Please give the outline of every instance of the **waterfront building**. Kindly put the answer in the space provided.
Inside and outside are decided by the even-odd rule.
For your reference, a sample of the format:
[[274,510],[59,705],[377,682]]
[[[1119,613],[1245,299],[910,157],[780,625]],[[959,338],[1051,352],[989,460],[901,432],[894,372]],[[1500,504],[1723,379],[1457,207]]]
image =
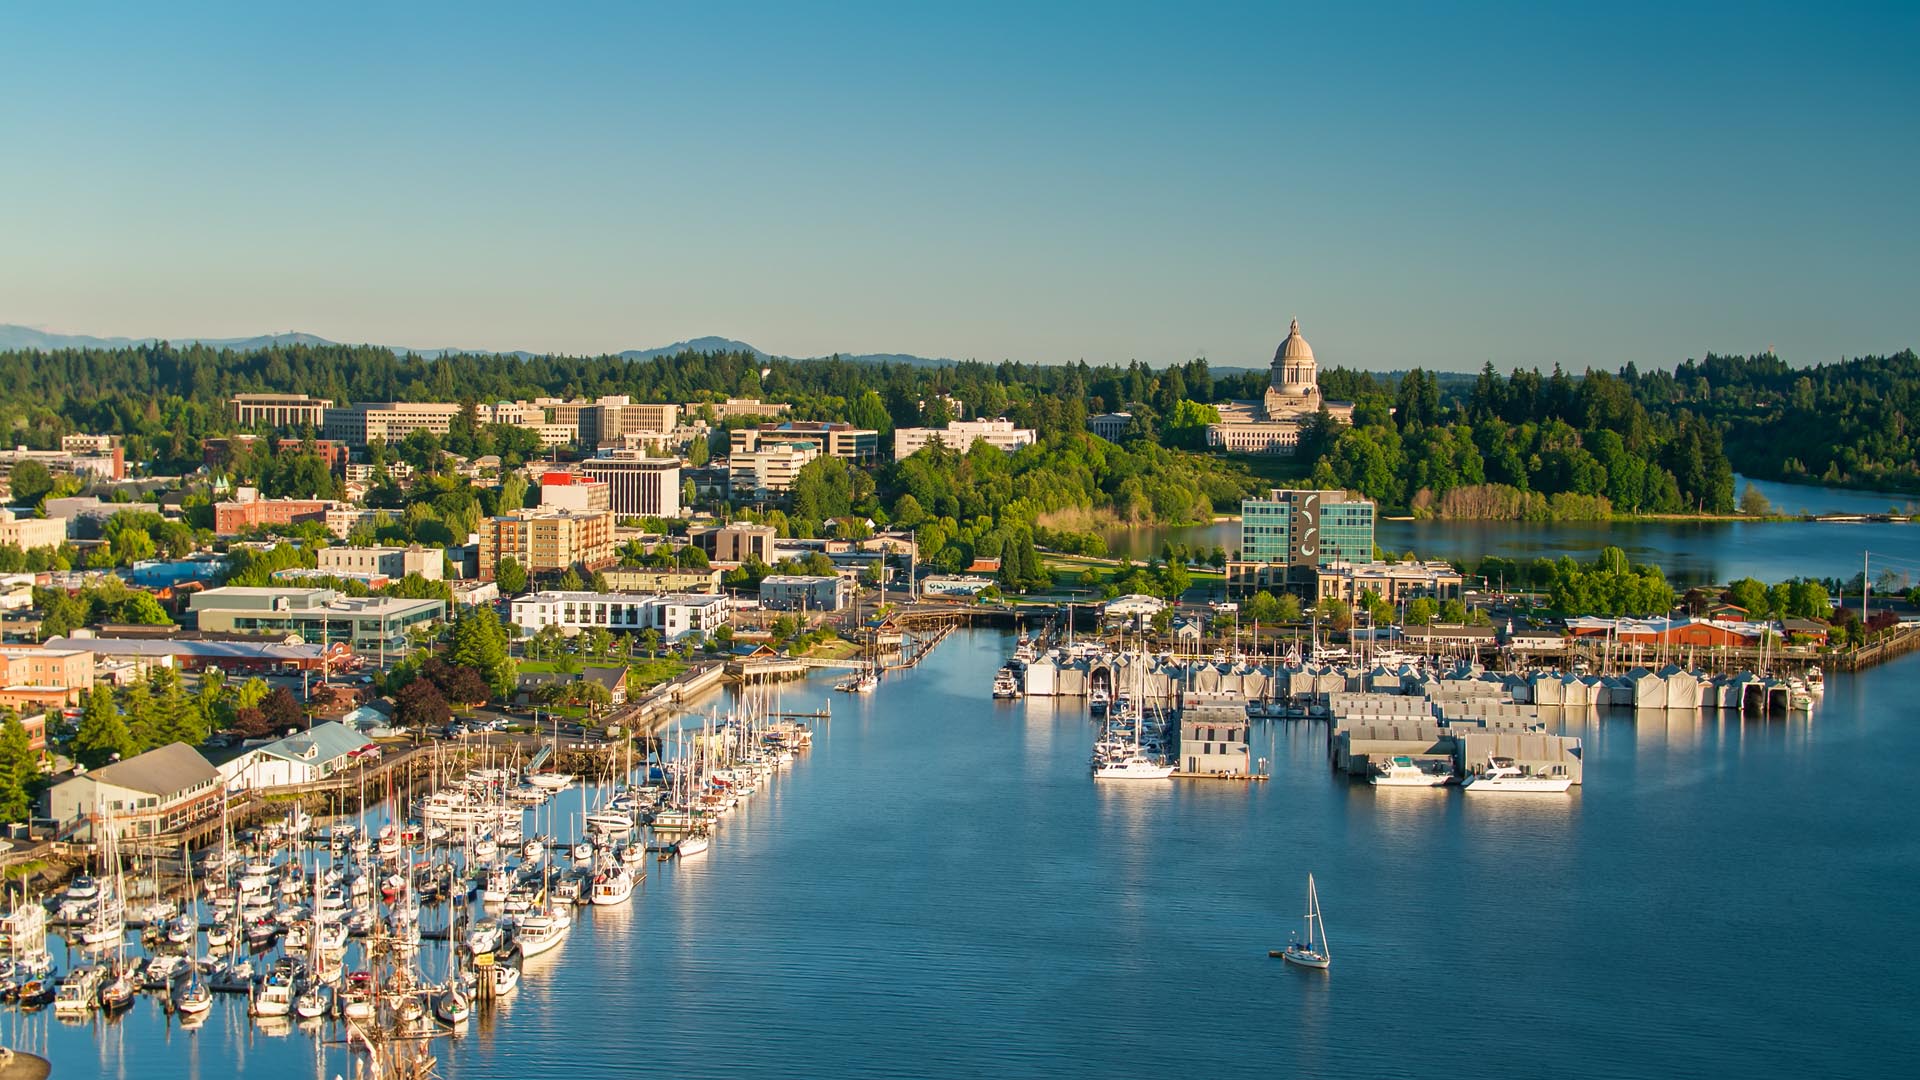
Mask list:
[[1386,562],[1371,561],[1362,563],[1336,563],[1318,568],[1315,599],[1336,599],[1353,605],[1370,590],[1389,603],[1395,604],[1422,597],[1438,600],[1460,598],[1464,585],[1464,576],[1450,564],[1443,562]]
[[1093,434],[1107,441],[1117,443],[1121,440],[1132,423],[1133,417],[1131,413],[1122,411],[1107,413],[1089,417],[1086,422],[1088,430]]
[[478,576],[491,580],[501,559],[512,558],[531,573],[558,573],[577,566],[591,572],[615,562],[613,537],[614,519],[610,512],[544,508],[523,510],[482,521],[479,542]]
[[657,458],[624,451],[581,461],[580,474],[606,485],[610,493],[610,507],[617,516],[679,517],[681,513],[680,494],[680,461],[676,458]]
[[510,606],[510,620],[530,634],[549,626],[575,630],[598,628],[613,631],[637,632],[648,629],[659,631],[666,640],[675,640],[693,633],[709,634],[728,621],[732,601],[725,596],[706,594],[670,594],[648,595],[634,593],[569,591],[541,591],[512,599]]
[[343,442],[355,448],[364,448],[375,438],[390,446],[420,429],[441,436],[448,435],[452,423],[464,407],[458,403],[420,402],[366,403],[324,409],[322,429],[325,438]]
[[1032,429],[1017,428],[1010,419],[984,419],[972,421],[954,421],[943,428],[921,427],[895,429],[894,460],[898,461],[936,443],[966,454],[977,443],[983,442],[1010,453],[1035,443],[1037,433]]
[[[1571,638],[1587,640],[1607,640],[1614,643],[1636,645],[1758,648],[1770,634],[1778,641],[1784,637],[1784,626],[1774,622],[1702,618],[1698,617],[1616,618],[1586,616],[1567,619],[1567,629]],[[1815,623],[1809,625],[1822,631],[1817,637],[1824,641],[1826,626]]]
[[759,599],[762,606],[772,609],[835,612],[842,610],[853,600],[854,585],[844,577],[837,575],[826,576],[777,574],[764,577],[759,586]]
[[320,549],[318,553],[318,569],[323,572],[380,576],[394,581],[415,573],[428,580],[443,580],[446,559],[443,550],[414,544],[405,547],[393,546],[334,546]]
[[122,761],[77,774],[48,788],[44,816],[62,824],[85,823],[79,833],[91,841],[102,812],[109,814],[120,837],[150,837],[173,833],[219,814],[222,796],[219,772],[192,747],[179,741]]
[[565,472],[546,472],[540,479],[540,506],[581,512],[610,511],[612,499],[609,485],[589,477]]
[[258,633],[291,632],[312,643],[342,642],[359,651],[406,649],[408,630],[444,620],[445,604],[437,599],[409,599],[382,596],[350,597],[328,588],[226,586],[194,594],[189,603],[200,631],[215,633]]
[[769,445],[757,450],[733,452],[729,457],[730,483],[735,494],[755,499],[762,499],[789,491],[802,467],[820,455],[820,445],[814,441]]
[[328,721],[249,750],[217,767],[225,790],[233,791],[316,783],[351,767],[358,759],[361,751],[371,745],[363,734],[340,721]]
[[1177,759],[1179,770],[1191,774],[1221,774],[1243,776],[1252,772],[1247,722],[1244,708],[1240,708],[1238,717],[1222,710],[1201,709],[1184,711],[1179,725]]
[[730,433],[730,459],[744,453],[750,454],[763,448],[787,445],[812,445],[827,456],[838,457],[856,464],[871,465],[878,459],[878,436],[877,430],[857,428],[850,424],[838,422],[785,421],[777,424],[735,429]]
[[1331,418],[1351,423],[1352,403],[1324,401],[1317,383],[1317,365],[1312,349],[1301,335],[1297,318],[1271,361],[1269,386],[1260,402],[1232,401],[1217,406],[1221,419],[1207,428],[1208,446],[1236,453],[1292,455],[1297,448],[1300,436],[1308,420],[1324,409]]
[[319,429],[324,425],[326,411],[333,406],[332,400],[313,398],[306,394],[242,393],[229,398],[229,412],[236,426],[243,428],[265,427],[278,430],[307,427]]
[[1293,490],[1273,489],[1265,499],[1243,499],[1240,550],[1226,567],[1226,582],[1230,591],[1275,588],[1317,593],[1319,569],[1340,564],[1373,563],[1375,507],[1372,502],[1341,491]]
[[56,517],[38,518],[22,515],[11,509],[0,508],[0,546],[11,546],[26,550],[43,547],[57,547],[67,540],[69,523],[67,519]]
[[756,559],[763,563],[772,564],[777,531],[773,526],[735,524],[722,526],[693,526],[688,531],[689,542],[704,551],[711,561],[736,564]]
[[1102,619],[1110,621],[1121,622],[1136,629],[1144,628],[1153,617],[1168,607],[1166,601],[1144,594],[1129,594],[1108,601],[1102,605]]

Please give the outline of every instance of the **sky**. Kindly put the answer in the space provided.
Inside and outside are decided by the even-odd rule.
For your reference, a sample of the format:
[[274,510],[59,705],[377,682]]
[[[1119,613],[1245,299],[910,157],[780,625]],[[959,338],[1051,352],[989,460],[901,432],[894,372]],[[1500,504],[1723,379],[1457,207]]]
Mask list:
[[981,360],[1266,364],[1296,315],[1322,364],[1381,369],[1649,365],[1770,348],[1797,364],[1920,347],[1919,210],[1920,4],[1254,4],[422,4],[17,4],[0,7],[0,321],[101,336],[229,337],[298,330],[341,341],[594,353],[722,334],[786,356],[892,351]]

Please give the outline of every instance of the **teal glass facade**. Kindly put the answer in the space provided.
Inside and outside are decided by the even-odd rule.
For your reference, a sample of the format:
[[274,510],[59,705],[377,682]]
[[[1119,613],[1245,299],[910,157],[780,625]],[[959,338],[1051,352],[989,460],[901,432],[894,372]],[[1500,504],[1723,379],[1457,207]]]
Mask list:
[[1348,499],[1344,492],[1317,492],[1274,490],[1268,499],[1246,499],[1242,505],[1241,561],[1268,563],[1292,563],[1295,546],[1294,525],[1307,496],[1318,496],[1319,514],[1318,541],[1310,557],[1320,567],[1342,562],[1371,562],[1374,554],[1375,505],[1368,500]]

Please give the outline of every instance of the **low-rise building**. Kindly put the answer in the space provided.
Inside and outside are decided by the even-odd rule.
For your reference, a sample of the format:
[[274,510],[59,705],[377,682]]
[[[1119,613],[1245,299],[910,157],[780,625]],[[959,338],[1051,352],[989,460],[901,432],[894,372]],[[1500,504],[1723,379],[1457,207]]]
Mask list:
[[776,574],[763,577],[759,589],[759,600],[763,607],[779,610],[838,612],[851,603],[854,591],[853,583],[841,576],[785,575]]
[[814,442],[794,442],[768,446],[755,450],[736,450],[728,458],[730,484],[735,495],[757,499],[783,494],[791,489],[801,469],[821,454],[820,445]]
[[1446,562],[1377,562],[1337,563],[1317,569],[1317,599],[1335,599],[1351,604],[1368,591],[1372,591],[1389,603],[1396,604],[1416,598],[1459,599],[1464,585],[1464,576],[1456,569]]
[[214,504],[214,532],[220,536],[232,536],[268,526],[286,526],[311,521],[329,523],[329,511],[337,505],[331,500],[305,499],[264,499],[254,488],[239,488],[234,499]]
[[983,442],[1010,453],[1035,443],[1037,436],[1033,429],[1017,428],[1010,419],[984,419],[972,421],[955,421],[942,428],[923,427],[895,429],[894,460],[899,461],[928,446],[936,443],[963,453],[968,451],[977,443]]
[[1127,412],[1112,412],[1089,417],[1086,422],[1089,432],[1110,442],[1119,442],[1131,425],[1133,418],[1132,414]]
[[351,660],[351,651],[343,641],[330,644],[295,644],[279,640],[250,641],[209,639],[194,637],[115,637],[74,636],[49,638],[47,648],[87,648],[97,656],[96,672],[103,666],[129,664],[142,675],[156,666],[199,672],[213,667],[228,673],[268,674],[306,671],[325,672],[343,669]]
[[728,598],[720,595],[607,593],[576,591],[541,591],[512,599],[509,619],[530,634],[548,626],[574,630],[599,628],[614,631],[637,632],[652,628],[671,641],[693,633],[708,634],[727,622],[731,606]]
[[1252,767],[1248,735],[1249,726],[1242,708],[1237,717],[1223,710],[1191,710],[1184,714],[1179,726],[1177,764],[1180,771],[1192,774],[1219,774],[1241,776],[1251,773]]
[[443,580],[445,558],[442,550],[414,544],[405,547],[393,546],[331,546],[318,551],[318,570],[348,574],[375,575],[395,580],[415,573],[428,580]]
[[407,648],[409,629],[428,626],[445,618],[445,604],[437,599],[408,599],[384,596],[350,597],[328,588],[228,587],[197,592],[189,602],[200,631],[247,633],[292,632],[313,643],[343,642],[357,651],[399,651]]
[[611,511],[612,499],[610,485],[591,477],[564,472],[553,471],[543,474],[540,481],[540,507],[584,512]]
[[11,509],[0,508],[0,546],[12,546],[27,550],[44,547],[58,547],[68,539],[68,520],[56,517],[38,518],[21,514]]
[[711,561],[736,564],[756,559],[763,563],[772,564],[777,531],[773,526],[751,525],[696,526],[688,529],[689,542],[703,551]]
[[248,750],[218,767],[226,791],[236,791],[314,783],[326,779],[355,765],[361,752],[371,744],[363,734],[342,722],[330,721]]
[[1102,615],[1104,619],[1123,622],[1136,628],[1144,627],[1153,617],[1168,607],[1166,601],[1146,594],[1129,594],[1107,601],[1102,607]]
[[152,837],[176,832],[218,815],[223,797],[219,772],[191,746],[177,741],[129,759],[75,775],[48,788],[44,815],[63,824],[85,822],[84,835],[95,840],[94,828],[109,819],[120,837]]
[[991,577],[960,575],[933,575],[922,580],[919,586],[921,594],[926,597],[972,598],[996,584]]
[[750,454],[767,447],[786,445],[811,445],[827,456],[838,457],[857,464],[873,464],[878,458],[878,434],[877,430],[857,428],[850,424],[837,422],[785,421],[777,424],[735,429],[730,433],[729,460],[741,454]]
[[721,590],[723,572],[717,568],[699,569],[664,569],[614,568],[603,572],[607,588],[612,592],[635,593],[691,593],[718,594]]
[[56,648],[41,646],[11,646],[0,649],[0,663],[5,670],[0,679],[0,703],[12,704],[17,708],[29,698],[55,708],[80,703],[94,684],[95,655],[91,650],[82,647]]

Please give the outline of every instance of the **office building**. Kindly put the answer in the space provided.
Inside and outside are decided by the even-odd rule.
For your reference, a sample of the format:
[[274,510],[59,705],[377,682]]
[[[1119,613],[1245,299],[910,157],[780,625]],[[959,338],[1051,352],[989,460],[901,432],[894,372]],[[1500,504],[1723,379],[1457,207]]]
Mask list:
[[743,563],[753,559],[770,564],[773,560],[772,552],[777,533],[773,526],[743,525],[693,526],[688,531],[688,541],[705,552],[710,561],[731,564]]
[[1265,499],[1243,500],[1240,550],[1227,567],[1227,585],[1234,590],[1265,588],[1290,589],[1310,598],[1318,589],[1318,570],[1336,564],[1372,563],[1374,556],[1375,504],[1342,491],[1275,490]]
[[318,553],[319,571],[376,576],[396,580],[415,573],[428,580],[441,580],[444,576],[445,555],[441,548],[426,548],[416,544],[407,547],[389,546],[334,546],[321,549]]
[[452,423],[464,407],[458,403],[396,403],[368,403],[325,409],[323,423],[323,434],[327,439],[340,441],[356,448],[364,448],[375,438],[391,446],[414,432],[422,430],[441,436],[448,435]]
[[680,491],[680,464],[677,458],[655,458],[623,452],[584,460],[579,467],[582,475],[602,483],[610,490],[610,507],[617,516],[677,517],[681,514]]
[[935,442],[965,454],[977,443],[984,442],[1010,453],[1036,442],[1036,432],[1032,429],[1017,428],[1010,419],[986,419],[971,421],[955,421],[942,428],[902,428],[895,431],[894,460],[899,461]]
[[853,584],[842,576],[782,575],[769,575],[762,579],[759,590],[760,603],[765,607],[777,610],[836,612],[846,607],[853,599]]
[[12,546],[27,550],[43,547],[57,547],[66,541],[68,532],[68,519],[58,517],[38,518],[21,515],[10,509],[0,508],[0,546]]
[[759,450],[733,452],[729,457],[730,483],[735,494],[746,498],[763,499],[790,491],[802,467],[820,455],[819,443],[811,442],[772,444]]
[[296,633],[306,642],[318,644],[344,643],[358,651],[400,651],[408,645],[407,632],[414,627],[429,626],[445,618],[445,604],[436,598],[415,600],[384,596],[350,597],[330,588],[227,586],[193,594],[189,606],[202,633]]
[[326,412],[334,403],[329,399],[318,399],[302,394],[246,393],[236,395],[229,400],[229,409],[236,426],[243,428],[265,427],[277,430],[310,427],[317,430],[323,426]]
[[594,478],[563,472],[547,472],[540,479],[540,507],[584,512],[606,511],[611,509],[611,495],[609,485]]
[[878,458],[878,431],[858,428],[846,423],[830,422],[786,421],[782,423],[735,429],[730,434],[730,458],[741,453],[751,453],[765,448],[786,445],[812,445],[827,456],[838,457],[856,464],[873,464]]

